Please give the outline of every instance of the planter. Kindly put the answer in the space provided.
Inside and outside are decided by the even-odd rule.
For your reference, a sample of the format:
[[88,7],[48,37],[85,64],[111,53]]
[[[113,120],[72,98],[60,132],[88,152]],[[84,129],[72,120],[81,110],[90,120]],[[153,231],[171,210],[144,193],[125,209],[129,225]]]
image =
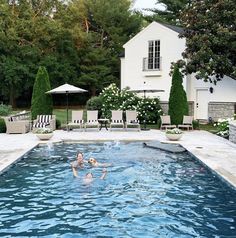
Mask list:
[[34,134],[41,140],[49,140],[53,135],[53,133],[46,133],[42,134],[36,133],[38,134]]
[[172,141],[176,141],[180,139],[182,137],[182,133],[180,134],[171,134],[167,133],[165,134],[168,139]]

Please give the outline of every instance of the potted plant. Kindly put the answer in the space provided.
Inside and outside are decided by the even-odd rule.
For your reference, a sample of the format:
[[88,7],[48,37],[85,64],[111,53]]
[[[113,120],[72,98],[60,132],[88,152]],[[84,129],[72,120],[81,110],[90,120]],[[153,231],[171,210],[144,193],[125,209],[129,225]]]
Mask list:
[[178,129],[179,128],[175,128],[173,129],[167,129],[165,135],[166,133],[166,137],[170,140],[174,141],[179,140],[182,136],[183,133],[182,130]]
[[47,128],[41,128],[36,130],[34,131],[36,132],[34,132],[39,139],[42,140],[49,140],[53,135],[53,131],[51,129]]

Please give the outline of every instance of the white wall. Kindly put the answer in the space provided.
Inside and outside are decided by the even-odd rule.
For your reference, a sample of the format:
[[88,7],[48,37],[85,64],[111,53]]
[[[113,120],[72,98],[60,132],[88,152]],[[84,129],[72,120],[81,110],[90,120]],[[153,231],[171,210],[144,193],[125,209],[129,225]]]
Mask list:
[[231,79],[233,78],[227,77],[225,76],[220,82],[219,80],[215,86],[213,83],[205,82],[202,80],[197,80],[193,75],[192,80],[191,95],[190,100],[195,101],[196,96],[195,94],[197,89],[200,88],[205,88],[209,89],[211,86],[213,89],[213,93],[209,93],[209,101],[212,102],[236,102],[236,80]]
[[[185,39],[178,39],[178,33],[170,29],[165,27],[159,23],[153,22],[147,27],[128,42],[124,45],[125,51],[125,58],[121,58],[121,88],[128,86],[133,89],[141,88],[146,81],[147,87],[164,90],[166,92],[156,93],[156,95],[160,96],[160,101],[168,101],[171,84],[171,77],[169,76],[171,63],[176,61],[183,57],[180,56],[185,47]],[[146,77],[146,72],[143,72],[143,58],[148,57],[148,40],[160,40],[160,55],[162,59],[161,65],[162,67],[161,72],[159,76],[151,77]],[[186,89],[186,81],[184,78],[184,86]]]

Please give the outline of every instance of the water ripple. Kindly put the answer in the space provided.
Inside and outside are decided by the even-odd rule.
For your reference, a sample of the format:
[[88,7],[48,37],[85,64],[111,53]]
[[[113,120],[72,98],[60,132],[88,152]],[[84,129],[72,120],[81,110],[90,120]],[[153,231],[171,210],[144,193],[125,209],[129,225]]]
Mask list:
[[[55,146],[48,151],[47,147],[37,147],[9,170],[1,175],[0,186],[0,237],[85,237],[186,237],[235,237],[236,227],[236,192],[230,189],[186,153],[180,155],[168,154],[142,147],[141,143],[116,143],[86,144],[62,144]],[[78,150],[83,151],[86,157],[93,155],[101,162],[111,162],[114,166],[109,168],[106,180],[99,180],[103,168],[89,168],[96,177],[92,184],[84,184],[81,178],[89,170],[86,168],[80,171],[81,179],[73,178],[70,165]]]

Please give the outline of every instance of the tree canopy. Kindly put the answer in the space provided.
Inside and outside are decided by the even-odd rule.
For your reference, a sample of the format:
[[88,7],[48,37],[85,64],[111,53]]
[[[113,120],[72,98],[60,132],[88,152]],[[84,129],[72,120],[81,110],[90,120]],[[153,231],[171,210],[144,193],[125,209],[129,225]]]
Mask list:
[[71,83],[77,86],[82,86],[89,90],[92,94],[99,93],[103,85],[108,85],[112,82],[118,83],[119,75],[119,55],[122,50],[122,45],[140,30],[141,17],[129,11],[131,0],[72,0],[68,1],[52,0],[43,0],[39,1],[31,0],[24,0],[12,1],[0,0],[0,87],[1,89],[0,94],[14,106],[17,98],[22,95],[27,95],[30,99],[36,73],[39,66],[45,66],[48,72],[51,82],[51,86],[55,87],[66,82]]
[[151,9],[151,12],[154,14],[144,17],[149,21],[157,21],[174,25],[180,26],[180,17],[181,11],[185,9],[191,2],[191,0],[156,0],[156,5],[157,7],[153,9]]
[[186,73],[196,73],[197,78],[216,83],[217,81],[222,79],[224,75],[226,75],[236,79],[236,5],[234,0],[214,0],[196,1],[192,1],[191,6],[183,11],[181,18],[181,22],[185,30],[181,37],[186,37],[186,48],[183,54],[184,58],[188,60],[184,68]]

